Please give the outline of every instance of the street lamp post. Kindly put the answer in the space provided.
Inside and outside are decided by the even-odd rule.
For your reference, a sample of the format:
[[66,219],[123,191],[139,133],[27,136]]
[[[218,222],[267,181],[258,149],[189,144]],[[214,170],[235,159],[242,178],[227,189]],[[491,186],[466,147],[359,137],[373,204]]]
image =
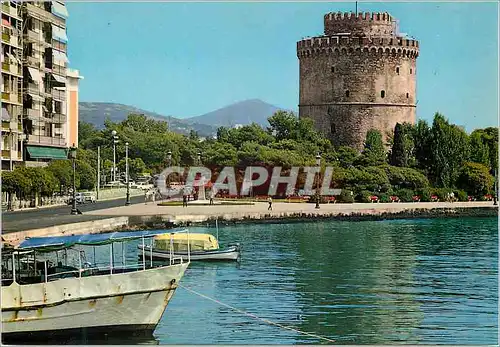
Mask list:
[[125,143],[126,155],[126,186],[127,184],[126,191],[126,199],[125,206],[131,205],[130,204],[130,193],[129,174],[129,170],[128,153],[128,149],[129,143],[127,142]]
[[[321,180],[321,173],[320,171],[318,174],[318,181],[316,189],[316,204],[315,208],[318,209],[320,208],[320,204],[319,206],[320,200],[320,192],[319,192]],[[321,172],[321,154],[320,156],[319,152],[316,157],[316,164],[320,169]]]
[[74,144],[73,145],[69,150],[70,158],[72,159],[73,175],[73,179],[72,200],[72,204],[71,215],[75,215],[79,213],[78,212],[76,206],[76,148]]
[[116,180],[116,145],[118,142],[118,138],[117,133],[114,129],[111,133],[112,134],[113,146],[113,182],[117,181]]

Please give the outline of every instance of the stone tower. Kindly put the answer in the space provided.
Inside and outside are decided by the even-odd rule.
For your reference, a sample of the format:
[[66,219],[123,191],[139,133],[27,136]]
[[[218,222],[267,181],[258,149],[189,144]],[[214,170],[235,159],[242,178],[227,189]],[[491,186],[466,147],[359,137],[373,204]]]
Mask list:
[[367,131],[372,128],[377,129],[385,136],[388,132],[393,130],[397,122],[415,123],[416,114],[416,62],[419,52],[419,42],[397,32],[397,22],[387,13],[329,13],[324,16],[324,36],[303,39],[297,43],[297,54],[300,64],[300,92],[299,117],[309,117],[313,119],[315,126],[332,140],[335,145],[346,145],[362,149]]

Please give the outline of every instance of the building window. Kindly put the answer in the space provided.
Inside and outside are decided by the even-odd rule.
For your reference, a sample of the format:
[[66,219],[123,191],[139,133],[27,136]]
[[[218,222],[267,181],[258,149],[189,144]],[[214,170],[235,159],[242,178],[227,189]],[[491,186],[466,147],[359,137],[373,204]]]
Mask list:
[[409,98],[409,93],[406,93],[406,98]]
[[385,92],[383,89],[381,92],[381,98],[384,98],[385,96]]
[[346,97],[349,97],[350,95],[349,89],[348,91],[347,89],[345,93]]
[[410,74],[412,74],[412,69],[410,69]]
[[56,101],[54,102],[55,108],[54,106],[55,110],[55,113],[60,114],[62,113],[62,102]]
[[336,130],[335,125],[333,122],[331,125],[331,133],[332,135],[335,134]]
[[400,70],[399,67],[396,67],[396,74],[397,72],[398,76],[400,71],[398,70]]
[[335,71],[335,67],[332,66],[331,68],[331,72],[334,73]]

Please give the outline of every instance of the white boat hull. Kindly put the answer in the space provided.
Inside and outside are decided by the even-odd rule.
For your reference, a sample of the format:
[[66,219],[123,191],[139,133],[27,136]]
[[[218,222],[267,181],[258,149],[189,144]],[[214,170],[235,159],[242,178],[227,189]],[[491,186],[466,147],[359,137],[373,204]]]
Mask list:
[[54,336],[79,333],[105,332],[110,334],[114,332],[137,330],[143,332],[153,332],[189,263],[175,265],[119,274],[60,279],[56,281],[26,285],[19,285],[14,282],[10,286],[2,287],[2,338],[14,338],[21,339],[42,336]]
[[[214,261],[219,260],[221,261],[226,260],[230,260],[235,261],[239,259],[240,255],[240,251],[238,247],[230,247],[225,250],[203,251],[191,251],[189,259],[192,261],[201,260],[210,260]],[[160,260],[170,260],[170,252],[153,248],[152,255],[153,259]],[[182,257],[183,261],[188,261],[188,257],[187,252],[174,252],[173,255],[175,258]],[[145,258],[150,259],[151,254],[150,247],[146,245],[145,247]],[[137,247],[142,251],[142,244]]]

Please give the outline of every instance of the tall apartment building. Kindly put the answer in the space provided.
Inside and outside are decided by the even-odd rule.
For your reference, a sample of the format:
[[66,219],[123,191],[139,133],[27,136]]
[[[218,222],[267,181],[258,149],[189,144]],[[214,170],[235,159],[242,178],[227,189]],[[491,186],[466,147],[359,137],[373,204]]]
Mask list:
[[[8,107],[2,109],[2,120],[10,116],[9,133],[5,131],[4,122],[2,132],[3,148],[10,148],[18,162],[22,161],[27,166],[42,166],[52,159],[67,159],[67,148],[75,144],[74,136],[69,140],[69,134],[73,134],[78,122],[78,114],[69,116],[68,98],[70,86],[68,78],[72,81],[71,90],[78,92],[78,72],[68,70],[66,23],[68,13],[63,1],[3,2],[2,7],[2,59],[19,63],[16,68],[11,66],[9,72],[18,72],[5,83],[6,93],[2,93],[2,107],[4,102]],[[5,159],[2,150],[2,169],[9,169],[13,166]],[[2,78],[4,78],[4,64],[2,64]],[[15,106],[8,106],[7,97],[9,102]],[[11,147],[5,146],[13,143]]]
[[23,100],[22,93],[23,82],[22,53],[22,27],[23,23],[20,3],[14,3],[3,2],[1,6],[2,27],[1,48],[1,70],[2,82],[1,86],[2,98],[1,116],[2,124],[1,153],[2,169],[9,170],[19,163],[23,161],[23,142],[22,109]]

